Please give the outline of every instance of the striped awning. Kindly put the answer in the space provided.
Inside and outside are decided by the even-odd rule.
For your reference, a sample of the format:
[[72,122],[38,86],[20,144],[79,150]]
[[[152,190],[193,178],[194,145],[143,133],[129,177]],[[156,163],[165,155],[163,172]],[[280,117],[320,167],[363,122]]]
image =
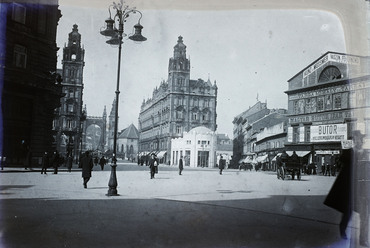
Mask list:
[[157,158],[163,158],[164,156],[167,152],[168,151],[161,151],[157,154]]

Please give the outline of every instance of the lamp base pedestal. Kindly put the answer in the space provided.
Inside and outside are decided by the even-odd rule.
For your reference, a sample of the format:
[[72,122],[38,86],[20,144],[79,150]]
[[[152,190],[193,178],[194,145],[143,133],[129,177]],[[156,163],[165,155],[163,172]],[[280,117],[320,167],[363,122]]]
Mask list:
[[112,164],[114,165],[111,165],[111,172],[110,179],[108,184],[109,188],[108,193],[105,195],[110,196],[118,196],[119,194],[117,192],[117,184],[118,186],[116,175],[116,169],[117,165],[116,164]]

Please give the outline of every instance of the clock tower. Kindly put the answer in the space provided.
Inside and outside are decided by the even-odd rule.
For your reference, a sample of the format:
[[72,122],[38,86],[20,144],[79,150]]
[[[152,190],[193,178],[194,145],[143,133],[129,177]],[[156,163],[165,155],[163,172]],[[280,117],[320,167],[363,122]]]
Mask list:
[[83,104],[82,100],[84,84],[83,83],[83,69],[85,64],[84,59],[85,50],[81,45],[81,35],[78,31],[78,25],[74,24],[71,32],[69,33],[68,42],[63,49],[63,55],[61,75],[63,79],[62,86],[62,90],[65,95],[61,100],[61,106],[59,109],[58,118],[56,121],[56,137],[57,149],[61,155],[66,156],[70,155],[74,158],[78,158],[80,149],[79,147],[82,137],[82,123],[84,119],[82,112],[82,108]]

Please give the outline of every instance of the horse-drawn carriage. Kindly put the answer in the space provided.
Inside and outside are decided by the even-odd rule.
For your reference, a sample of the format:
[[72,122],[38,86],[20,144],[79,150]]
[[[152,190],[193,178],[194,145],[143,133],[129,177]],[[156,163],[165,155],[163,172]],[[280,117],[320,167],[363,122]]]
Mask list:
[[277,158],[277,178],[280,179],[280,177],[283,181],[286,177],[286,175],[291,175],[293,181],[296,175],[298,180],[302,180],[301,179],[302,166],[299,160],[299,158],[295,153],[290,157],[285,153],[284,153]]

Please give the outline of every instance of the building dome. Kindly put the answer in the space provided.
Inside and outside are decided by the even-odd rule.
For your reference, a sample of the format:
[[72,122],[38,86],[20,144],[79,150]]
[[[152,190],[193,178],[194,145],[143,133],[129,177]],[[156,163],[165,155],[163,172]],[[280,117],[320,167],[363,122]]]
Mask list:
[[212,133],[212,129],[211,131],[210,129],[203,126],[198,126],[200,127],[196,127],[190,130],[189,133]]

